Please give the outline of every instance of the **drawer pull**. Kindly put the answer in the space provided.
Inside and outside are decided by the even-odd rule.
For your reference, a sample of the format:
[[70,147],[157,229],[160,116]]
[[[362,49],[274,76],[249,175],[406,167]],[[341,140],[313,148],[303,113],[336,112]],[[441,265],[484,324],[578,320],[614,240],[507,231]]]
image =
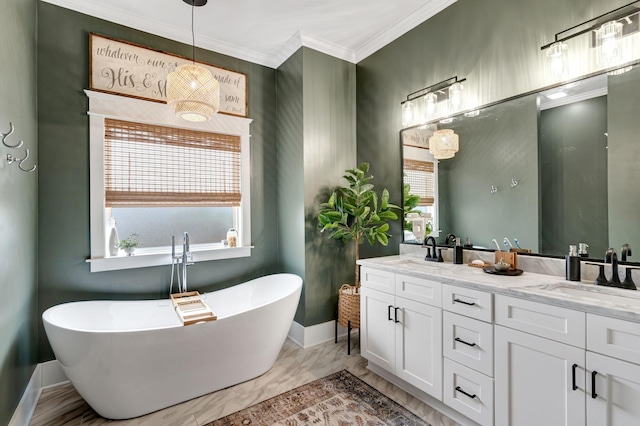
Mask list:
[[454,299],[454,302],[461,303],[469,306],[473,306],[477,303],[473,302],[467,302],[463,300],[459,299],[455,298],[457,299]]
[[598,395],[597,396],[596,389],[596,375],[598,374],[597,371],[593,371],[592,374],[592,396],[591,394],[592,399],[596,399]]
[[398,319],[398,310],[402,308],[396,307],[395,310],[395,315],[394,313],[395,318],[394,322],[397,323],[401,322]]
[[574,363],[572,366],[572,388],[574,391],[578,389],[577,385],[576,384],[576,370],[578,366],[578,365]]
[[459,386],[458,386],[454,389],[457,391],[462,393],[468,397],[472,399],[474,399],[478,396],[475,394],[472,395],[466,392]]
[[391,317],[391,310],[393,307],[392,305],[388,305],[388,320],[390,321],[394,320]]
[[458,342],[462,343],[471,347],[477,346],[476,345],[476,343],[469,343],[463,340],[458,337],[457,336],[454,340]]

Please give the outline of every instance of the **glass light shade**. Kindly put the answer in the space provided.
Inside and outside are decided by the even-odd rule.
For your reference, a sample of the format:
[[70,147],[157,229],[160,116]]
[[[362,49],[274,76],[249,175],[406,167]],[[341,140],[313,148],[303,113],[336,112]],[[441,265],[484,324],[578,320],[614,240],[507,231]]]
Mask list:
[[459,138],[457,134],[456,135],[452,129],[442,129],[435,132],[429,139],[429,149],[435,159],[446,159],[453,158],[459,150]]
[[424,106],[426,119],[432,118],[436,115],[437,99],[437,95],[434,93],[427,93],[424,97]]
[[567,63],[567,50],[568,48],[566,44],[562,42],[556,42],[551,45],[547,50],[546,55],[549,62],[550,70],[553,77],[560,77],[566,74],[568,68]]
[[604,67],[613,66],[622,62],[624,57],[624,53],[621,43],[623,24],[616,21],[611,21],[604,24],[598,29],[596,31],[596,64]]
[[411,101],[407,101],[402,104],[402,126],[410,126],[412,125],[414,120],[413,115],[413,105]]
[[461,109],[463,105],[463,91],[464,87],[463,87],[462,83],[454,83],[448,88],[449,94],[449,112],[455,112]]
[[171,73],[167,76],[167,104],[172,106],[177,116],[188,121],[197,122],[209,120],[213,114],[218,112],[220,103],[220,94],[219,83],[207,69],[194,64],[184,64],[179,66]]

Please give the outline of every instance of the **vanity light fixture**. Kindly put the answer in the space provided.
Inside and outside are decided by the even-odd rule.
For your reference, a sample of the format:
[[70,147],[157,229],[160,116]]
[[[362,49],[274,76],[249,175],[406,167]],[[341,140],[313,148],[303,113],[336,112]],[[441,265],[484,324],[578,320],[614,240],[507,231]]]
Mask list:
[[471,111],[464,113],[464,116],[470,118],[478,116],[480,114],[480,110],[475,110]]
[[187,121],[198,122],[209,120],[213,114],[218,112],[220,103],[220,91],[219,84],[208,69],[195,63],[194,11],[196,6],[204,6],[208,0],[182,0],[192,7],[191,22],[192,44],[192,63],[179,65],[167,78],[167,104],[173,108],[177,116]]
[[459,150],[459,136],[450,129],[442,129],[436,131],[429,139],[429,150],[436,160],[453,158]]
[[402,104],[402,126],[407,127],[405,126],[410,126],[414,124],[413,113],[413,102],[411,101],[407,101]]
[[607,67],[619,64],[623,61],[623,49],[621,45],[622,32],[623,24],[614,20],[606,23],[596,30],[595,29],[596,45],[596,60],[598,66]]
[[[632,2],[555,34],[554,41],[541,47],[541,50],[547,50],[546,55],[549,62],[549,67],[553,77],[569,78],[569,73],[567,57],[568,51],[566,41],[586,33],[590,33],[592,37],[592,46],[595,47],[596,64],[604,68],[612,68],[621,66],[627,61],[631,48],[630,43],[624,44],[623,37],[638,31],[640,27],[638,23],[640,11],[636,8],[630,7],[639,1]],[[632,68],[628,66],[614,71],[618,75]],[[602,24],[603,19],[610,19]]]
[[[447,115],[461,110],[464,105],[463,86],[462,82],[466,81],[466,79],[459,79],[455,76],[409,94],[405,101],[401,102],[402,112],[402,125],[405,127],[414,125],[421,121],[426,122],[438,116],[438,111],[439,105],[442,110],[440,116]],[[414,101],[423,97],[421,106],[416,104]],[[441,103],[446,100],[446,104]]]

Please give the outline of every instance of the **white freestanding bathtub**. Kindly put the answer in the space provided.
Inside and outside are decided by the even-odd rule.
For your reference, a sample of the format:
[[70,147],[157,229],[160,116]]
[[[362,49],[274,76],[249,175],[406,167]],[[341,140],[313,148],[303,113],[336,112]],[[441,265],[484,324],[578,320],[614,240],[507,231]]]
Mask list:
[[276,274],[263,277],[222,290],[204,294],[206,302],[218,317],[216,321],[183,326],[169,300],[127,301],[88,301],[67,303],[49,308],[43,314],[44,327],[52,348],[65,373],[79,393],[98,414],[108,419],[124,419],[136,417],[254,378],[268,371],[274,363],[288,334],[301,292],[302,278],[291,274]]

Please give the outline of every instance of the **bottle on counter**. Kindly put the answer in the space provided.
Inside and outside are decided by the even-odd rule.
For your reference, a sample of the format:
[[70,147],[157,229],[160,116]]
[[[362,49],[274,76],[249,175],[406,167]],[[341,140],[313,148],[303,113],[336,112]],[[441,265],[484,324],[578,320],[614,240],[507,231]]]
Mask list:
[[463,248],[461,244],[460,238],[455,238],[454,242],[453,253],[453,263],[456,264],[462,264],[463,262]]
[[581,259],[577,251],[576,245],[569,245],[569,253],[566,257],[566,280],[571,281],[581,281]]

